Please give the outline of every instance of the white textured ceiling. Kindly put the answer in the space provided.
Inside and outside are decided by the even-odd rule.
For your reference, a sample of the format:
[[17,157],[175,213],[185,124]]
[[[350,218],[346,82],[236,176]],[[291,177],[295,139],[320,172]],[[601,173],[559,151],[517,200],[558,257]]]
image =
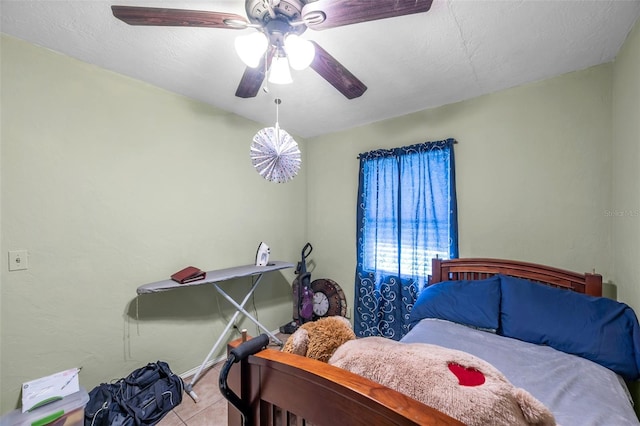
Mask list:
[[130,26],[113,17],[110,8],[112,4],[206,10],[235,13],[245,16],[243,0],[192,1],[106,0],[1,0],[1,27],[2,32],[95,65],[207,103],[263,124],[272,125],[275,119],[274,97],[281,97],[280,124],[291,133],[311,137],[451,103],[614,60],[640,13],[640,0],[500,0],[435,0],[429,12],[317,31],[306,30],[304,37],[315,41],[367,85],[368,89],[360,98],[348,100],[311,69],[293,72],[294,83],[286,86],[269,85],[269,94],[261,91],[256,98],[243,99],[235,97],[235,91],[245,67],[233,50],[234,37],[256,30]]

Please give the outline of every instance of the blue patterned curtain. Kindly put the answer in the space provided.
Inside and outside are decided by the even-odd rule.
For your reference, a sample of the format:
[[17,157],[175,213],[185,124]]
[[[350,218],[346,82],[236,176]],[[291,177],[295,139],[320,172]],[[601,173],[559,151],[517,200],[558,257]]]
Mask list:
[[441,258],[456,258],[458,254],[457,231],[457,212],[455,186],[453,139],[386,150],[378,150],[360,154],[360,166],[357,213],[357,263],[355,289],[354,327],[357,337],[382,336],[398,340],[408,332],[408,317],[419,292],[426,284],[431,271],[431,259],[437,256]]

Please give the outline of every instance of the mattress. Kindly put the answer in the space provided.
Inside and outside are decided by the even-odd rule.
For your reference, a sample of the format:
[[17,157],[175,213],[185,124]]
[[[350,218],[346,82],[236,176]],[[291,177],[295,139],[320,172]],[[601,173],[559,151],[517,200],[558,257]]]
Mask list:
[[633,403],[624,381],[620,376],[608,369],[591,361],[559,351],[547,346],[537,345],[498,335],[448,321],[428,318],[420,321],[401,341],[409,343],[429,343],[467,352],[487,361],[503,373],[512,384],[528,391],[553,412],[558,424],[563,426],[628,425],[640,425],[633,409]]

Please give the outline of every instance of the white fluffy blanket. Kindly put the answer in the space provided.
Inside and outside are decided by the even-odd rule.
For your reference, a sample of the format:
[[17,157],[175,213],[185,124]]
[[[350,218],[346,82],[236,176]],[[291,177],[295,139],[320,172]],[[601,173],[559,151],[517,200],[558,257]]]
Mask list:
[[500,425],[508,426],[525,425],[551,426],[556,424],[552,413],[541,403],[525,390],[515,387],[494,367],[481,359],[464,352],[429,344],[415,343],[407,344],[379,337],[368,337],[347,342],[338,348],[328,363],[348,370],[403,393],[471,426]]

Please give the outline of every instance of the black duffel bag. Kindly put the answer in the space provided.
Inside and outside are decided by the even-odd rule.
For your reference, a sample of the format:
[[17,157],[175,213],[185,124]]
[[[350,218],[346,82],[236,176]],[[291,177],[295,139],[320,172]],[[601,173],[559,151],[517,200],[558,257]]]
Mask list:
[[154,426],[170,411],[182,401],[184,386],[183,380],[171,371],[167,363],[162,361],[157,361],[134,371],[128,376],[113,383],[104,383],[91,390],[89,394],[89,401],[85,408],[85,426]]

